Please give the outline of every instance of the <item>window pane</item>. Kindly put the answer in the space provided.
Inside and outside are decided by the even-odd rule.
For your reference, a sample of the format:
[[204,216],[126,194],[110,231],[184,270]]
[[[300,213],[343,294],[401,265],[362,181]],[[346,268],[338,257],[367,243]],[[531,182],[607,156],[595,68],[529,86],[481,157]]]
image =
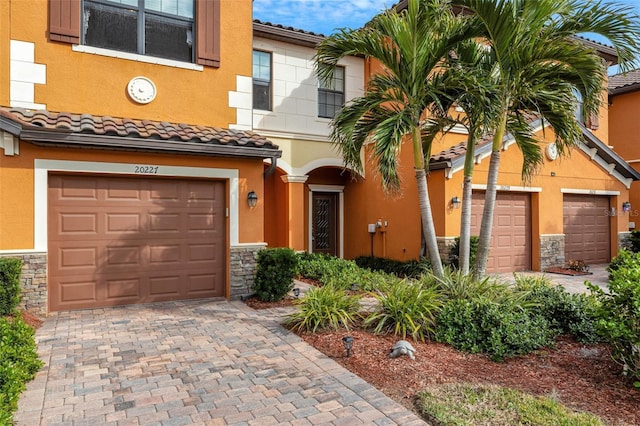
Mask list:
[[271,103],[270,84],[264,84],[260,82],[254,82],[253,87],[253,108],[261,110],[270,111],[271,109]]
[[92,46],[133,53],[137,53],[137,12],[134,10],[98,4],[89,1],[85,1],[84,5],[84,36],[85,44]]
[[271,81],[271,54],[267,52],[253,51],[253,78],[269,82]]
[[145,18],[145,53],[148,55],[188,62],[192,62],[192,49],[193,45],[192,30],[192,23],[157,16],[147,13]]
[[193,11],[194,7],[193,0],[145,0],[145,9],[180,16],[180,17],[193,18]]

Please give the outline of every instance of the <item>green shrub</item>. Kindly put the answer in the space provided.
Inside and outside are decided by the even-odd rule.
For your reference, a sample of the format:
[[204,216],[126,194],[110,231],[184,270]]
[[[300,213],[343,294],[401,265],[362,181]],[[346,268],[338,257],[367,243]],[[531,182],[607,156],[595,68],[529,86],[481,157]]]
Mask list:
[[631,251],[635,253],[636,253],[640,252],[640,229],[634,229],[631,233],[630,237],[631,247]]
[[298,308],[295,312],[291,314],[285,319],[284,324],[291,327],[292,330],[308,332],[315,332],[320,329],[329,328],[336,330],[342,327],[347,329],[354,324],[358,318],[359,302],[359,297],[348,295],[343,290],[330,285],[325,285],[321,288],[316,287],[312,288],[306,293],[305,297],[297,302]]
[[517,291],[507,283],[494,278],[486,277],[482,279],[476,279],[470,274],[464,274],[458,270],[446,266],[443,278],[438,278],[431,274],[425,274],[421,279],[422,285],[435,285],[439,290],[445,299],[458,299],[467,300],[480,298],[492,301],[497,303],[506,302],[511,302],[516,303],[524,300],[526,296],[523,292]]
[[0,258],[0,316],[10,315],[15,310],[19,303],[21,298],[21,293],[20,278],[22,265],[22,261],[20,259],[10,258]]
[[609,272],[609,280],[613,279],[612,273],[620,268],[633,268],[640,263],[640,252],[633,252],[623,249],[622,249],[616,257],[612,259],[612,260],[606,270]]
[[286,248],[263,249],[258,253],[257,266],[257,272],[253,289],[257,297],[263,301],[280,301],[293,287],[293,281],[297,268],[298,258],[293,250]]
[[358,290],[365,291],[371,291],[382,290],[388,287],[391,282],[397,281],[397,277],[381,272],[372,271],[368,269],[359,268],[354,261],[346,260],[326,255],[306,254],[301,254],[299,258],[298,275],[319,281],[324,285],[331,285],[344,290],[350,289],[353,284],[357,284]]
[[374,271],[380,271],[395,275],[402,278],[418,278],[423,274],[431,270],[430,264],[427,259],[403,261],[380,257],[370,256],[360,256],[353,261],[361,268],[365,268]]
[[496,303],[483,299],[467,300],[459,299],[448,301],[441,310],[437,320],[435,339],[440,342],[449,344],[459,350],[475,353],[481,352],[489,355],[492,360],[500,361],[507,357],[528,353],[534,350],[552,344],[552,334],[545,319],[540,316],[530,316],[528,311],[513,303]]
[[547,321],[555,334],[571,334],[581,343],[594,343],[598,341],[599,337],[596,330],[596,314],[597,300],[593,297],[582,294],[570,294],[561,286],[552,286],[550,280],[544,277],[528,277],[516,275],[517,288],[528,290],[527,298],[532,306],[531,315],[542,315]]
[[[450,265],[457,269],[459,268],[460,242],[460,237],[456,237],[450,251],[449,260]],[[475,263],[479,241],[479,236],[470,236],[470,257],[469,264],[471,269]]]
[[393,284],[387,291],[380,293],[375,296],[379,303],[377,310],[367,317],[364,324],[374,328],[375,333],[391,332],[404,338],[408,335],[412,336],[414,340],[425,340],[433,331],[436,315],[441,305],[441,298],[435,287],[427,287],[415,282],[400,281]]
[[36,372],[41,368],[42,364],[37,355],[33,329],[26,324],[19,314],[13,318],[0,318],[0,424],[12,424],[11,418],[13,413],[17,408],[17,404],[20,393],[25,389],[25,383],[33,379]]
[[614,259],[616,267],[609,269],[610,279],[607,292],[592,284],[586,283],[600,303],[596,313],[598,319],[597,326],[600,334],[612,346],[612,358],[622,366],[624,374],[635,381],[635,386],[640,387],[640,261],[636,255],[623,251],[619,257],[623,259]]

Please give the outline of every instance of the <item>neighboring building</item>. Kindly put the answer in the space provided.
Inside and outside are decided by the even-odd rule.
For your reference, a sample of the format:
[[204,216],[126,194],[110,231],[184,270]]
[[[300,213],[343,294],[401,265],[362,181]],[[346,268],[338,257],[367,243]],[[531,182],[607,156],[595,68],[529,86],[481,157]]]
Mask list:
[[[609,78],[609,139],[611,147],[624,158],[636,171],[640,171],[640,122],[637,117],[640,112],[640,70],[636,69],[625,74],[614,75]],[[640,182],[634,182],[631,187],[630,196],[629,225],[630,229],[640,229]]]
[[[572,151],[570,158],[556,158],[552,131],[535,122],[538,130],[536,136],[542,142],[545,153],[544,164],[528,184],[523,183],[521,177],[522,156],[509,134],[504,138],[500,169],[488,272],[507,272],[523,270],[544,270],[551,266],[561,266],[570,260],[584,260],[587,264],[608,263],[628,237],[629,212],[623,210],[623,204],[629,201],[629,190],[633,181],[640,179],[640,175],[608,146],[608,114],[606,105],[601,108],[599,117],[590,117],[583,128],[584,140]],[[392,200],[382,195],[377,180],[368,178],[375,173],[368,167],[365,173],[367,177],[353,192],[354,196],[368,201],[349,213],[352,219],[363,223],[380,222],[386,225],[377,229],[374,238],[376,254],[401,259],[416,258],[420,253],[420,222],[415,181],[412,170],[411,148],[408,142],[401,161],[403,180],[402,195]],[[450,248],[459,234],[461,210],[454,207],[453,198],[461,200],[466,134],[451,132],[434,143],[430,160],[428,182],[435,225],[442,257],[447,261]],[[479,142],[475,155],[476,163],[473,177],[472,234],[478,235],[485,191],[491,144],[491,135]],[[354,230],[348,238],[350,242],[347,256],[366,254],[370,237],[364,228]],[[583,38],[584,43],[595,48],[605,61],[613,64],[616,59],[614,49]]]
[[345,248],[354,227],[346,213],[360,207],[357,200],[349,198],[349,189],[352,185],[350,173],[344,169],[344,164],[338,152],[329,140],[330,120],[335,112],[347,101],[363,93],[365,73],[363,59],[354,57],[345,58],[337,69],[331,84],[322,85],[317,79],[314,67],[315,46],[324,36],[291,28],[255,21],[253,25],[253,38],[254,59],[253,130],[278,144],[283,153],[274,170],[267,166],[268,174],[265,184],[265,241],[271,246],[284,246],[311,252],[322,252],[342,257],[346,255]]
[[[264,158],[275,163],[281,152],[273,142],[251,132],[252,56],[252,2],[248,0],[166,0],[162,2],[136,1],[132,7],[104,0],[57,0],[39,1],[4,0],[0,4],[0,255],[22,257],[25,307],[42,313],[59,310],[202,297],[237,297],[250,293],[256,252],[264,246]],[[257,206],[248,206],[249,193],[257,196]]]

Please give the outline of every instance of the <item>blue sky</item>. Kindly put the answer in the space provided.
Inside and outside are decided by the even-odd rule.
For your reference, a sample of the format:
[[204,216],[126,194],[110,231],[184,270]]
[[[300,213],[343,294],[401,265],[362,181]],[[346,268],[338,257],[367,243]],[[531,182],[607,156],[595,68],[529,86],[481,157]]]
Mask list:
[[[360,27],[379,12],[395,4],[399,0],[254,0],[253,6],[254,18],[262,21],[285,25],[304,30],[329,35],[337,28],[356,28]],[[640,14],[640,0],[618,0],[625,4],[633,5]]]

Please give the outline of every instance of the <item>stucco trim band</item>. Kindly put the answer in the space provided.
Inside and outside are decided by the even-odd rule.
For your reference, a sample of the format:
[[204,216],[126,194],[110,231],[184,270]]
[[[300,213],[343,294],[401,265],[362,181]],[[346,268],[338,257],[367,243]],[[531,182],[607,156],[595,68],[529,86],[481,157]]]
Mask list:
[[[497,185],[497,191],[523,192],[527,192],[536,193],[542,192],[542,188],[540,187],[515,186],[512,185]],[[480,190],[487,191],[487,184],[472,184],[472,190]]]
[[571,194],[592,195],[615,196],[620,195],[620,191],[603,190],[585,189],[561,188],[560,192],[564,194]]

